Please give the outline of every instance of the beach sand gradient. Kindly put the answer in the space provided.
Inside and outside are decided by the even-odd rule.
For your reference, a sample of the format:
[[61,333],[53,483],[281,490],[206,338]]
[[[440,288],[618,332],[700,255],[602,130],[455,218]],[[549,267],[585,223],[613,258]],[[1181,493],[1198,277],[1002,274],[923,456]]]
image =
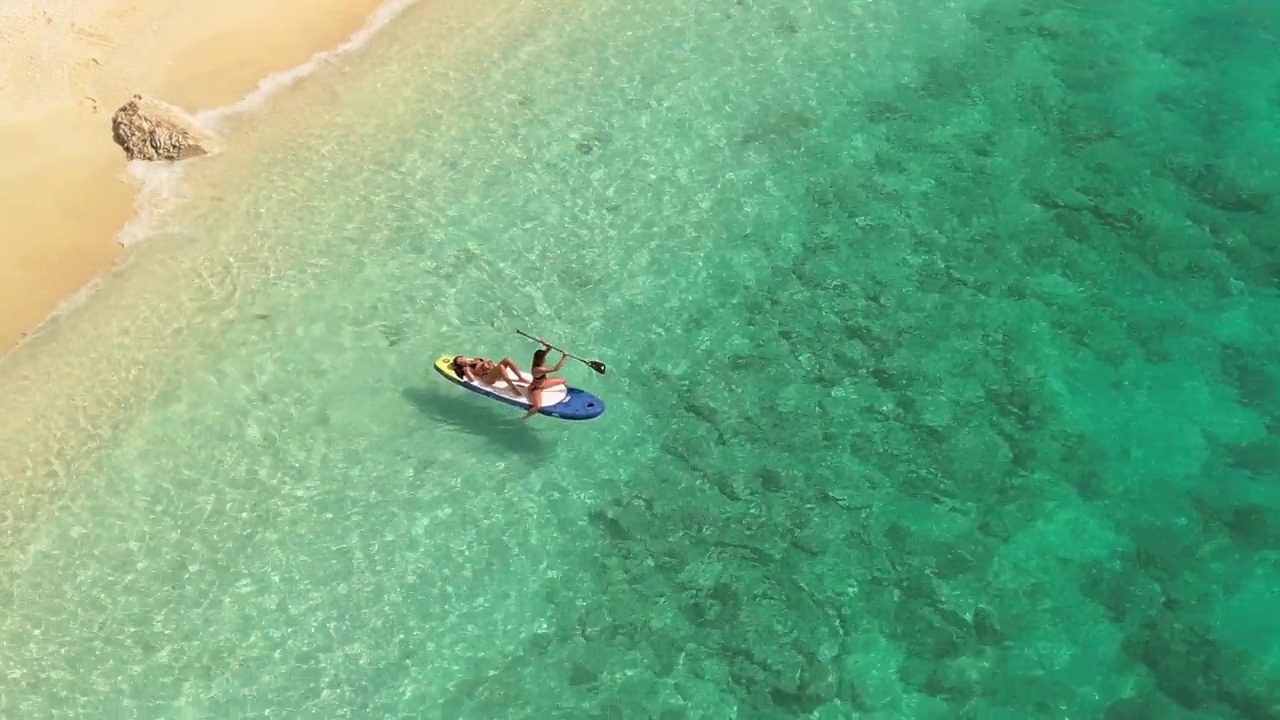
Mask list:
[[0,33],[5,51],[0,57],[0,87],[6,102],[0,104],[0,263],[0,354],[37,328],[61,304],[118,262],[125,251],[116,236],[133,214],[139,183],[127,173],[124,154],[111,140],[110,115],[135,92],[152,96],[193,111],[228,105],[250,93],[262,78],[301,65],[315,54],[338,45],[359,28],[380,4],[377,0],[228,0],[219,3],[103,0],[76,3],[34,0],[0,8]]

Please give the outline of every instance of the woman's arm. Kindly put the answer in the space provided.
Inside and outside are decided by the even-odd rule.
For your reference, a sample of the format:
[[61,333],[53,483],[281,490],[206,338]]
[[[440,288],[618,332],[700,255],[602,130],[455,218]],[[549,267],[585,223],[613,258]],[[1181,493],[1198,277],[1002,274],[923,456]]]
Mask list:
[[548,372],[548,374],[556,372],[560,370],[568,359],[567,353],[562,352],[561,357],[555,366],[551,368]]

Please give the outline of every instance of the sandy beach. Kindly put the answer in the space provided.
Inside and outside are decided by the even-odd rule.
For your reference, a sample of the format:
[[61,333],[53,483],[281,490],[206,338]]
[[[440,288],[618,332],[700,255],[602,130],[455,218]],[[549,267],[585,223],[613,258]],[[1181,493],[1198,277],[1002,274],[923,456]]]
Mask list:
[[228,105],[250,92],[263,77],[301,65],[314,54],[336,46],[360,28],[379,4],[379,0],[224,0],[218,3],[153,0],[20,0],[0,10],[0,172],[0,356],[12,349],[61,303],[111,267],[125,251],[117,241],[117,234],[133,214],[137,185],[127,173],[124,152],[111,141],[110,115],[137,92],[193,111]]

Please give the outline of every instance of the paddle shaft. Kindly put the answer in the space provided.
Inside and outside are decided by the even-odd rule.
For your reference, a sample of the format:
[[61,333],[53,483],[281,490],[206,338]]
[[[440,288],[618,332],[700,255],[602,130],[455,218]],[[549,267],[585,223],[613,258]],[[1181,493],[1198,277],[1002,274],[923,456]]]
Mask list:
[[597,360],[589,360],[569,353],[560,348],[550,344],[541,339],[531,335],[522,330],[517,329],[517,333],[527,338],[543,344],[550,349],[564,353],[566,356],[583,363],[597,372],[603,374],[605,365],[601,362]]

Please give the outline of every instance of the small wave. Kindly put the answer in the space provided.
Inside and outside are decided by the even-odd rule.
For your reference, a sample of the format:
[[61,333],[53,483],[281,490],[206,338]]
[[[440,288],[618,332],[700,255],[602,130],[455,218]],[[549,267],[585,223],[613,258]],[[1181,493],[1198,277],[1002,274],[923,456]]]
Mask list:
[[195,118],[205,127],[214,131],[226,118],[258,109],[268,99],[277,92],[312,74],[336,57],[364,47],[378,31],[418,0],[389,0],[376,9],[367,20],[364,26],[337,47],[315,54],[306,62],[292,69],[270,75],[260,81],[255,89],[239,101],[226,106],[197,112]]
[[[15,346],[19,347],[47,332],[59,319],[75,310],[86,303],[96,292],[102,284],[104,277],[100,275],[79,288],[74,294],[65,297],[56,304],[49,314],[37,327],[30,331],[22,334]],[[0,363],[8,357],[8,353],[0,355]]]
[[[369,16],[363,27],[338,46],[312,55],[307,61],[296,67],[264,77],[251,92],[236,102],[224,106],[198,111],[193,116],[197,123],[215,134],[223,122],[231,117],[254,111],[262,107],[270,97],[316,72],[339,56],[361,48],[368,44],[375,34],[418,0],[387,0]],[[187,165],[183,163],[151,163],[138,161],[129,163],[126,171],[139,182],[140,188],[134,202],[135,215],[116,236],[119,244],[127,248],[168,229],[164,226],[166,215],[190,196],[183,179]],[[80,292],[74,305],[84,301]]]
[[158,163],[139,161],[133,161],[127,164],[127,173],[139,181],[139,190],[134,199],[134,216],[117,235],[118,243],[127,248],[160,231],[167,212],[187,198],[186,186],[181,182],[187,166],[180,163]]

